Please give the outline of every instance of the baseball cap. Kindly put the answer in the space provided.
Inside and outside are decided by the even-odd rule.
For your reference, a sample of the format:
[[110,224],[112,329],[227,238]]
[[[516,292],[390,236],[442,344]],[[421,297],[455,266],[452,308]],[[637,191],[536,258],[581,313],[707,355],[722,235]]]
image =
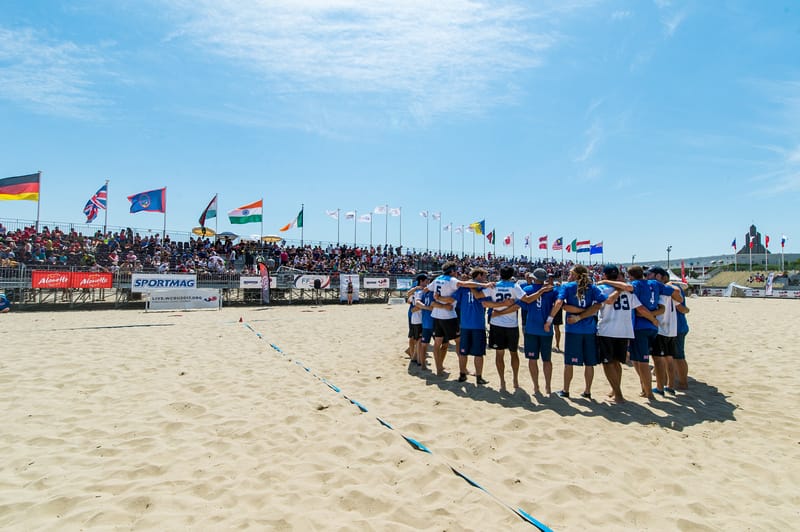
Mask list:
[[429,279],[428,278],[428,277],[425,273],[421,273],[416,276],[416,279],[418,282]]
[[542,268],[537,268],[532,272],[532,276],[537,280],[542,282],[546,280],[548,275],[546,270]]
[[603,272],[607,277],[612,278],[617,278],[619,275],[619,269],[616,265],[610,264],[604,266],[603,271]]
[[668,272],[664,269],[660,267],[656,266],[649,268],[648,272],[646,273],[651,273],[655,275],[660,275],[665,277],[669,277],[669,276]]

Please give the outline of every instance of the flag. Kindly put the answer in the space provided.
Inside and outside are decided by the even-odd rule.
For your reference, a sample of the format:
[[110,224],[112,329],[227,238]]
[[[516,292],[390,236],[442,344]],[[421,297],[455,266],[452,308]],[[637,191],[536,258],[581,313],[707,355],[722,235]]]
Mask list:
[[442,228],[443,231],[451,231],[452,227],[452,222]]
[[765,248],[768,248],[770,240],[769,236],[767,234],[765,237]]
[[546,234],[545,236],[539,237],[539,249],[547,250],[547,245],[548,237]]
[[339,215],[339,211],[338,209],[336,210],[327,210],[326,209],[325,214],[333,219],[338,219]]
[[278,230],[284,232],[294,227],[301,228],[303,227],[303,208],[301,210],[295,219]]
[[233,224],[243,224],[257,222],[262,222],[263,200],[259,200],[259,201],[243,206],[228,212],[229,221]]
[[787,239],[786,235],[782,235],[781,242],[781,248],[783,249],[785,245],[785,243]]
[[476,234],[481,235],[485,234],[485,220],[481,220],[481,221],[469,224],[469,226]]
[[533,236],[529,233],[528,235],[525,235],[524,240],[524,248],[529,248],[530,246],[531,240],[531,236]]
[[566,251],[569,252],[576,252],[577,250],[577,239],[574,239],[571,243],[567,245]]
[[345,219],[348,220],[355,219],[356,214],[355,211],[349,211],[345,213]]
[[83,210],[84,213],[87,217],[87,223],[91,223],[97,216],[99,209],[107,209],[107,186],[105,183],[87,202]]
[[372,219],[372,215],[371,213],[367,213],[360,216],[359,215],[358,221],[360,222],[367,223],[371,223]]
[[39,197],[39,173],[0,179],[0,200],[25,200],[38,201]]
[[747,236],[748,246],[751,250],[753,247],[753,237],[749,234]]
[[687,280],[685,270],[685,264],[684,260],[681,260],[681,280],[683,283],[687,283]]
[[463,232],[464,228],[463,226],[458,226],[454,228],[454,233],[459,234],[460,234]]
[[387,206],[383,205],[379,206],[376,206],[373,211],[374,214],[380,214],[384,215],[387,214]]
[[131,203],[130,213],[134,213],[142,211],[166,213],[166,187],[132,195],[127,198]]
[[509,246],[512,244],[513,238],[513,234],[514,233],[510,234],[505,237],[503,242],[505,246]]
[[394,217],[397,217],[401,215],[401,208],[389,208],[389,214]]
[[431,213],[431,217],[435,220],[440,220],[441,216],[441,212],[437,212],[439,213]]
[[207,219],[216,218],[217,216],[217,194],[214,197],[200,216],[199,221],[201,228],[205,228],[205,223]]
[[488,240],[490,244],[495,244],[495,236],[496,232],[497,231],[493,230],[491,232],[486,235],[487,239]]
[[429,214],[430,213],[426,210],[424,211],[420,211],[420,216],[424,218],[428,218]]
[[475,233],[475,229],[472,225],[468,225],[465,230],[470,233]]
[[734,251],[738,248],[737,247],[736,239],[733,239],[731,246],[733,247]]
[[574,250],[578,253],[590,252],[591,246],[591,245],[590,241],[581,241],[577,242],[576,247]]
[[590,250],[590,255],[599,254],[603,254],[603,243],[601,240],[601,242],[594,244],[591,245]]
[[554,250],[563,250],[563,237],[559,237],[559,238],[553,241],[552,248]]

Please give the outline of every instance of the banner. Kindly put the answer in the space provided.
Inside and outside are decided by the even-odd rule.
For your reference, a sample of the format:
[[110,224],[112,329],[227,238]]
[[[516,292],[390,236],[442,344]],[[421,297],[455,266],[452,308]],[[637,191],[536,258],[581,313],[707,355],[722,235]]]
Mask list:
[[84,289],[98,289],[113,288],[113,274],[109,272],[73,272],[71,280],[71,288]]
[[71,272],[46,271],[38,270],[34,270],[32,273],[32,288],[39,289],[64,289],[70,287],[71,279]]
[[32,273],[32,280],[31,287],[39,289],[90,289],[113,288],[113,274],[109,272],[64,272],[40,270],[34,270]]
[[384,289],[389,288],[390,284],[390,278],[364,278],[363,283],[363,287],[366,289]]
[[153,274],[133,273],[131,280],[131,292],[141,292],[145,293],[153,290],[176,289],[197,289],[197,283],[196,274]]
[[414,279],[410,278],[396,278],[396,290],[408,290],[413,286]]
[[149,292],[147,302],[147,310],[184,310],[207,309],[219,309],[222,305],[219,289],[194,289],[160,290],[154,290]]
[[[239,286],[240,289],[256,289],[260,290],[262,287],[262,281],[261,277],[257,276],[241,276]],[[270,276],[270,289],[277,289],[277,278],[274,276]]]
[[767,279],[765,287],[765,295],[768,296],[772,296],[773,294],[773,286],[775,273],[774,272],[770,272]]
[[326,275],[317,275],[312,274],[308,275],[297,275],[294,279],[294,288],[303,289],[316,289],[315,280],[319,280],[319,289],[329,289],[331,282],[330,276]]
[[340,274],[340,288],[339,292],[340,296],[340,301],[347,301],[347,289],[348,281],[352,282],[353,290],[353,301],[359,301],[359,286],[360,286],[358,274]]

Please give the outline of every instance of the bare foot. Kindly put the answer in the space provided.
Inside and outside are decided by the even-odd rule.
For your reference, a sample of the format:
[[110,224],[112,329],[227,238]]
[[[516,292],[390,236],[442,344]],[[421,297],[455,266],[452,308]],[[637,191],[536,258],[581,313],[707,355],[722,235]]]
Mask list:
[[546,395],[548,395],[548,396],[552,394],[552,392],[550,388],[546,388],[546,392],[545,390]]
[[607,394],[607,397],[612,398],[610,397],[614,397],[614,392],[613,390],[611,391]]
[[537,395],[541,393],[539,387],[534,387],[533,393]]

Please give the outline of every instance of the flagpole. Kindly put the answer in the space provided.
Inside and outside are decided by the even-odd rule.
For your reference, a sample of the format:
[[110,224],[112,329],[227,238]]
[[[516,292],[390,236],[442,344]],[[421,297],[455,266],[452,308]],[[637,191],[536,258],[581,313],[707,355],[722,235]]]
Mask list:
[[512,230],[512,259],[516,260],[515,259],[515,234]]
[[263,238],[264,234],[263,229],[263,196],[261,199],[262,215],[261,214],[260,234],[260,245],[263,249]]
[[430,252],[429,243],[429,227],[430,213],[426,213],[426,252]]
[[452,221],[449,223],[450,231],[450,254],[453,255],[453,231],[454,229]]
[[439,254],[441,257],[441,234],[442,230],[441,223],[441,211],[439,214],[439,239],[438,237],[439,245]]
[[357,213],[357,209],[355,209],[354,212],[354,246],[352,247],[356,248],[357,246],[357,220],[358,216]]
[[[219,217],[217,214],[215,217],[215,240],[218,240],[218,223]],[[218,193],[215,193],[215,205],[217,208],[217,212],[218,210]]]
[[388,202],[385,206],[385,237],[384,252],[388,246],[388,227],[389,209]]
[[749,271],[752,272],[752,237],[751,237],[748,232],[748,240],[749,260]]
[[373,231],[372,233],[373,227],[373,217],[371,212],[370,215],[370,251],[372,247],[372,241],[373,243],[372,237]]
[[38,178],[37,176],[38,184],[37,204],[36,227],[36,232],[39,233],[40,210],[41,188],[41,182],[42,172],[38,170]]
[[[301,248],[303,247],[304,243],[304,222],[302,226],[301,224]],[[304,217],[304,205],[305,204],[301,203],[301,209],[300,213],[301,217]]]
[[475,233],[473,230],[473,253],[472,255],[474,258],[475,254]]
[[341,246],[340,245],[340,208],[337,208],[336,212],[337,214],[337,247]]
[[105,237],[107,230],[108,208],[108,187],[109,181],[108,178],[105,182],[106,190],[106,209],[104,209],[104,226],[103,233]]
[[164,187],[164,203],[163,208],[164,206],[163,221],[163,226],[162,239],[161,243],[162,247],[163,248],[166,237],[166,216],[167,212],[166,201],[166,197],[167,187]]

